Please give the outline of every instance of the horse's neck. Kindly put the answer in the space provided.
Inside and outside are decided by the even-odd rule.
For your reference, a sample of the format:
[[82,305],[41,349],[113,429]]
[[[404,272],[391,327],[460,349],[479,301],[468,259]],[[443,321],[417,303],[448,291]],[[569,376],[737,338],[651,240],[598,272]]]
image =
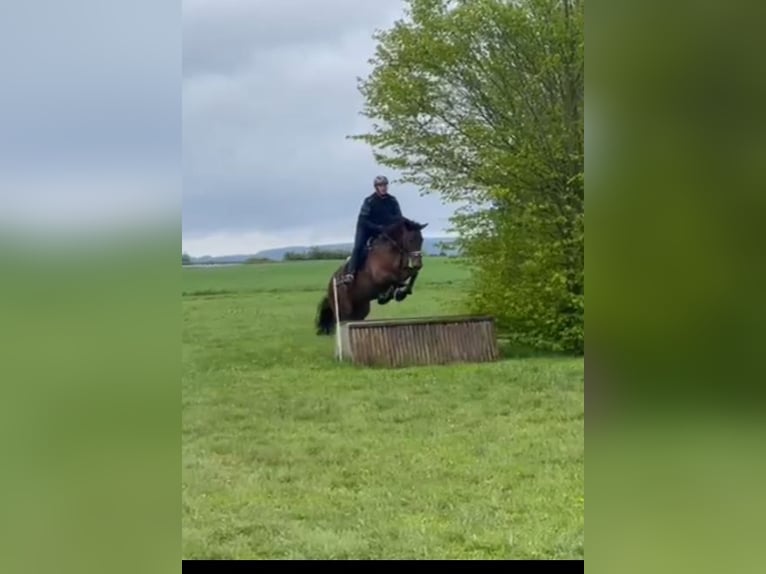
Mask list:
[[392,238],[388,238],[380,236],[374,240],[370,245],[370,255],[377,254],[378,256],[389,257],[395,257],[399,254],[400,250],[397,243],[395,243],[396,240]]
[[401,229],[397,229],[387,232],[385,232],[378,236],[374,241],[383,244],[388,244],[391,246],[392,250],[401,251],[401,247],[405,242],[405,233]]
[[405,270],[406,255],[400,246],[389,241],[382,241],[376,245],[374,245],[375,249],[370,251],[370,255],[366,264],[371,269],[375,266],[382,270],[388,275],[393,276],[393,281],[400,281],[402,275]]

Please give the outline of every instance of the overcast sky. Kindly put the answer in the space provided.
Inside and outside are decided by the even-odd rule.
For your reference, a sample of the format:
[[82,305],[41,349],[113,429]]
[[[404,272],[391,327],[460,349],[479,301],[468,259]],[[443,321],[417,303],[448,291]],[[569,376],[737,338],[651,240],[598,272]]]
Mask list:
[[0,2],[0,68],[3,74],[0,95],[0,229],[54,233],[63,238],[79,232],[114,230],[118,225],[134,229],[157,217],[178,222],[181,202],[181,52],[180,3],[164,0],[67,0],[27,0],[23,2]]
[[[359,114],[363,103],[357,88],[357,76],[366,76],[375,45],[371,37],[376,28],[388,28],[402,13],[402,0],[183,0],[183,249],[194,256],[248,253],[279,246],[351,241],[361,200],[372,191],[372,180],[379,172],[393,178],[397,175],[375,163],[371,150],[365,143],[346,140],[344,136],[367,131],[368,121]],[[429,235],[443,234],[452,210],[435,196],[421,197],[416,189],[392,184],[390,191],[398,197],[405,215],[429,223]]]

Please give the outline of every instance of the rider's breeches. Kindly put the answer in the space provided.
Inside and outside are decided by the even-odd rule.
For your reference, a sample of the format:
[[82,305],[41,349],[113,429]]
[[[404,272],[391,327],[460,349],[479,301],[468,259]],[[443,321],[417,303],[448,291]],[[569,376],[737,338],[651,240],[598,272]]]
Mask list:
[[354,245],[349,263],[349,272],[354,272],[358,271],[358,265],[362,258],[365,245],[369,237],[363,230],[357,230],[355,237]]

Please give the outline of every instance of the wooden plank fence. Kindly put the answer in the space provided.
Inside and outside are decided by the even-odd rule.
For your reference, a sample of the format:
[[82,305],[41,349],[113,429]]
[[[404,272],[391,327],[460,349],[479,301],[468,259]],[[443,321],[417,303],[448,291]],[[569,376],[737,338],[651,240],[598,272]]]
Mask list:
[[482,316],[447,316],[440,317],[356,321],[341,323],[340,342],[342,359],[359,365],[389,367],[401,367],[414,365],[443,364],[461,362],[487,362],[499,359],[494,318]]

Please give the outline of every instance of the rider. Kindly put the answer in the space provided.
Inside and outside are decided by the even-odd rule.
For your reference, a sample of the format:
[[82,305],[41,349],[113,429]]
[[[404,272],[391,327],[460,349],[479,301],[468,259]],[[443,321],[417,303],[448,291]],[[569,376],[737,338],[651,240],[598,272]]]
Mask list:
[[369,239],[376,236],[382,232],[384,228],[402,219],[402,213],[397,199],[392,195],[388,193],[388,179],[382,175],[376,177],[373,182],[375,191],[365,198],[360,210],[357,222],[354,247],[342,282],[349,283],[353,281],[366,244]]

